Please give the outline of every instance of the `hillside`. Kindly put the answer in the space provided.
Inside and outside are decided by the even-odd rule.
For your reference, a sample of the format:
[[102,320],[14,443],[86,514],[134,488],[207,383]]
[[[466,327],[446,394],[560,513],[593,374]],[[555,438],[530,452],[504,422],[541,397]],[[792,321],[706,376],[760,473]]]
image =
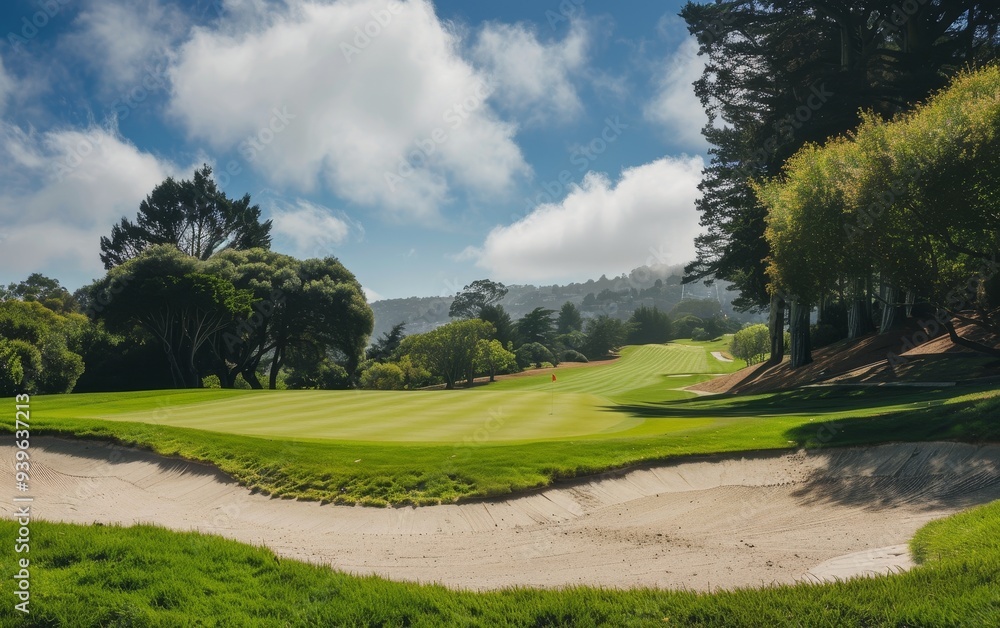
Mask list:
[[[691,390],[714,393],[753,394],[813,385],[910,385],[914,386],[989,381],[1000,378],[1000,360],[954,345],[946,335],[939,335],[908,350],[903,350],[908,340],[912,341],[922,330],[912,319],[902,328],[882,334],[871,334],[855,340],[845,340],[813,350],[813,363],[797,369],[791,369],[788,358],[776,365],[761,363],[743,369],[737,372],[692,386]],[[965,326],[956,326],[960,335],[980,340],[975,330]]]
[[[642,305],[668,311],[683,299],[698,298],[718,299],[722,313],[741,321],[757,321],[758,317],[733,311],[731,304],[735,294],[727,289],[729,284],[721,281],[710,287],[703,284],[681,285],[683,266],[654,265],[640,267],[612,279],[602,275],[599,279],[563,285],[510,285],[508,295],[500,302],[515,320],[537,307],[558,310],[562,304],[568,301],[577,305],[586,319],[604,314],[626,320],[635,309]],[[372,338],[377,338],[398,322],[405,322],[408,335],[428,331],[449,321],[448,311],[455,295],[378,300],[371,304],[375,317],[375,327]]]

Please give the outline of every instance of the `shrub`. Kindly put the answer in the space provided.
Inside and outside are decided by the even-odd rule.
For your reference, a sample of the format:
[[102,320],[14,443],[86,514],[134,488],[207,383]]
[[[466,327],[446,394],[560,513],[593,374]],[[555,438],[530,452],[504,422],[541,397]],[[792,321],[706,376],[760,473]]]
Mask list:
[[406,378],[404,372],[398,365],[390,363],[375,363],[362,373],[360,379],[360,384],[362,388],[374,390],[401,390],[405,388]]
[[515,355],[518,366],[523,369],[528,367],[533,364],[538,368],[542,368],[542,362],[548,362],[554,364],[558,362],[549,349],[540,343],[535,342],[523,345],[516,350]]
[[703,328],[697,327],[692,329],[692,333],[691,338],[696,341],[707,341],[712,339],[712,335],[707,331]]
[[584,363],[589,362],[588,358],[583,354],[575,350],[570,349],[562,352],[562,362],[580,362]]

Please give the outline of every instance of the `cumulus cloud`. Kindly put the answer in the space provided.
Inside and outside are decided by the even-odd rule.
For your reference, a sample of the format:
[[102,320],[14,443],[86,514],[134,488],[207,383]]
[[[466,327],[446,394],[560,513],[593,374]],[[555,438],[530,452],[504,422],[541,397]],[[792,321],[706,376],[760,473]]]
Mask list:
[[74,21],[75,30],[64,39],[64,46],[99,72],[105,89],[119,90],[141,85],[145,74],[158,74],[158,67],[164,63],[172,47],[188,30],[188,22],[183,13],[173,4],[163,4],[157,0],[139,0],[126,2],[121,0],[90,0],[80,12]]
[[539,41],[535,32],[521,23],[515,25],[491,23],[483,27],[472,50],[473,57],[495,77],[498,85],[496,99],[507,109],[525,117],[528,123],[536,124],[571,119],[581,112],[583,108],[572,80],[573,75],[581,71],[585,65],[588,40],[588,34],[584,22],[575,20],[564,40],[546,44]]
[[219,151],[237,147],[268,182],[311,193],[322,182],[348,202],[385,209],[390,216],[411,220],[438,219],[438,210],[460,186],[489,196],[509,191],[516,179],[530,171],[513,139],[516,128],[500,119],[487,103],[493,88],[485,76],[461,58],[459,37],[438,19],[429,1],[345,0],[335,3],[289,0],[283,11],[271,11],[255,26],[199,28],[181,49],[170,73],[172,88],[170,111],[192,137],[204,139]]
[[8,280],[22,278],[31,272],[48,271],[64,276],[70,267],[79,281],[102,275],[103,271],[99,258],[99,238],[109,233],[111,225],[124,216],[134,216],[142,199],[168,176],[178,176],[184,173],[171,163],[138,149],[112,131],[100,127],[58,130],[39,134],[26,132],[15,126],[0,122],[0,159],[6,164],[0,175],[0,239],[0,267]]
[[273,223],[272,231],[275,235],[283,238],[292,243],[297,253],[309,257],[321,257],[331,254],[333,247],[344,242],[352,232],[363,233],[361,226],[353,221],[343,213],[299,198],[295,204],[278,204],[271,211]]
[[625,170],[616,184],[603,175],[592,172],[560,202],[540,205],[524,218],[508,226],[498,226],[489,233],[481,247],[470,247],[461,254],[460,258],[474,260],[477,266],[487,270],[493,278],[503,281],[557,281],[578,280],[606,273],[624,272],[644,264],[669,264],[689,261],[694,255],[693,238],[698,232],[698,217],[695,207],[703,163],[701,157],[661,158],[651,163]]
[[646,119],[659,125],[673,138],[678,142],[689,147],[703,148],[707,145],[700,131],[708,122],[703,106],[695,94],[692,83],[701,77],[704,69],[704,60],[697,55],[699,43],[693,38],[688,38],[683,42],[672,56],[666,60],[657,81],[656,93],[644,108],[644,115]]

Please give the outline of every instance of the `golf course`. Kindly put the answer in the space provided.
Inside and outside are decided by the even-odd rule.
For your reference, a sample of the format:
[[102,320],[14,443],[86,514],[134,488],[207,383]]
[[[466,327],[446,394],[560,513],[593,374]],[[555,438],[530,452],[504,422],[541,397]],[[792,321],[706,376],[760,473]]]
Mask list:
[[[748,396],[698,395],[683,388],[742,367],[713,356],[725,347],[725,340],[625,347],[617,360],[508,377],[492,384],[451,391],[282,391],[198,390],[33,397],[35,487],[40,493],[32,563],[39,566],[31,625],[180,625],[196,619],[207,625],[602,625],[643,625],[677,621],[708,625],[798,624],[947,625],[997,621],[993,582],[1000,571],[1000,510],[986,503],[999,497],[997,433],[994,417],[1000,393],[986,386],[899,388],[810,388]],[[928,585],[949,598],[947,608],[929,603],[922,593]],[[531,569],[559,557],[560,570]]]

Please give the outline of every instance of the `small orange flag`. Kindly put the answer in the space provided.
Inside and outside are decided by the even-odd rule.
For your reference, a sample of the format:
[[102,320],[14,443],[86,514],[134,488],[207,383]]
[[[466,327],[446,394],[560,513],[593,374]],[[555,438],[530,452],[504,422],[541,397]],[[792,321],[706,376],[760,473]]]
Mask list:
[[556,380],[556,375],[554,374],[552,374],[552,381],[555,382]]

